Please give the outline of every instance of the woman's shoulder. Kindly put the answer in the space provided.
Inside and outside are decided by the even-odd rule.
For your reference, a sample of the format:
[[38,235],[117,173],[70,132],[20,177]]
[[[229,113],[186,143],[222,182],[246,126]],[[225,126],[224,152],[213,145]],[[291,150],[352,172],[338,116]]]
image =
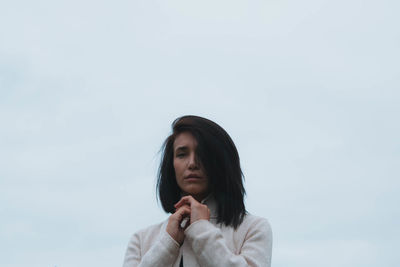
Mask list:
[[136,231],[132,236],[132,238],[148,239],[150,238],[151,239],[156,237],[160,234],[161,230],[165,228],[166,226],[167,220],[164,220],[164,221],[144,227]]
[[239,227],[243,230],[247,231],[251,229],[253,231],[260,230],[269,234],[272,234],[272,229],[268,219],[267,219],[263,217],[257,216],[250,213],[247,213],[244,217],[242,222]]

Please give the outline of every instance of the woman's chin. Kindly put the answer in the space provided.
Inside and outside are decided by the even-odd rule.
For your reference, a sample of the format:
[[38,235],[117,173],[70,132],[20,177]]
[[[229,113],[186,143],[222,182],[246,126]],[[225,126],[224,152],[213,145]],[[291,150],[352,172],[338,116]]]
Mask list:
[[189,195],[193,197],[197,200],[200,201],[208,195],[208,191],[203,189],[197,188],[187,188],[183,193],[184,196]]
[[203,194],[207,191],[202,188],[197,187],[199,186],[192,186],[185,188],[184,192],[188,195],[193,195],[191,196],[196,195]]

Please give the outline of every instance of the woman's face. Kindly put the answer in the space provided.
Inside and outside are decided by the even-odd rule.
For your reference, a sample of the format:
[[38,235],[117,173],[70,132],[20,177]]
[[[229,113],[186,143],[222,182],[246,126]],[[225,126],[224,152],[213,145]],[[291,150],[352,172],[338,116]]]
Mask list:
[[174,156],[173,164],[175,171],[176,179],[177,183],[181,190],[183,194],[188,195],[192,195],[196,200],[200,201],[206,197],[208,193],[209,186],[209,182],[201,163],[197,161],[196,156],[197,141],[190,132],[183,132],[176,136],[173,146]]

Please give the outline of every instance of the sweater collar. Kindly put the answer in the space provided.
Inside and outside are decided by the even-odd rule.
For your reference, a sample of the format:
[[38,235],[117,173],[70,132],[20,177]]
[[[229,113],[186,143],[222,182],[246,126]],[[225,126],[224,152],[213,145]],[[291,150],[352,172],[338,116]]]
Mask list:
[[202,204],[207,205],[207,206],[210,210],[210,218],[214,218],[213,219],[217,218],[217,204],[213,194],[211,193],[201,201]]

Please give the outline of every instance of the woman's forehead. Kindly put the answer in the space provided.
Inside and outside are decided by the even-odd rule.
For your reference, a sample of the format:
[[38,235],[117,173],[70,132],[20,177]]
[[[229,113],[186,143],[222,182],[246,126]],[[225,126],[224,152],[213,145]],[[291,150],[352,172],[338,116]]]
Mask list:
[[174,142],[174,149],[176,149],[184,147],[189,148],[198,146],[197,145],[197,141],[193,135],[189,132],[183,132],[179,134],[178,134],[175,139]]

